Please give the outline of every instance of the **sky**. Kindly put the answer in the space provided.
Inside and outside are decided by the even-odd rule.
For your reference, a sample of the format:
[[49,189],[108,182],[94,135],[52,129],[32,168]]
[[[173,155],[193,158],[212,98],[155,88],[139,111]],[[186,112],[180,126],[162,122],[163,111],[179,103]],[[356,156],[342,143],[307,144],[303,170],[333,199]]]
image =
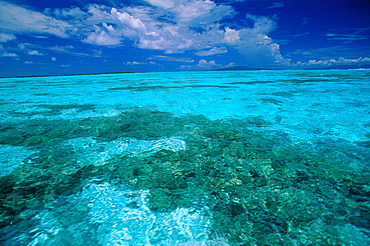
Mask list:
[[261,0],[38,0],[0,0],[0,76],[52,75],[115,72],[132,72],[210,70],[240,66],[259,68],[297,69],[320,68],[348,65],[363,66],[370,66],[370,0],[279,0],[275,1]]

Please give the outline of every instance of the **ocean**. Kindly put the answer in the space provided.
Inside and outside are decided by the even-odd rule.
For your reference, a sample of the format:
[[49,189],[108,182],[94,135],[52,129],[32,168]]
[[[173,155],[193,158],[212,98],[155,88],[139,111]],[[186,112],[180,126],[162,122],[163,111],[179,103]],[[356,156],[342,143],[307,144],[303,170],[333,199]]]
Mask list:
[[280,71],[228,71],[112,74],[44,77],[0,78],[0,245],[59,245],[125,245],[129,246],[160,245],[370,245],[370,70],[338,70]]

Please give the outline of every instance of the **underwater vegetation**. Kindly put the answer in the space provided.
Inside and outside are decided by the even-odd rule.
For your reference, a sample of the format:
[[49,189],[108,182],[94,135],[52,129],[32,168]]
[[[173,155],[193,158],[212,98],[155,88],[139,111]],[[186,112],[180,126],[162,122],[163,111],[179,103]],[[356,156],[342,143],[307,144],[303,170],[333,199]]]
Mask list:
[[[133,199],[137,191],[146,191],[147,208],[156,214],[173,213],[186,208],[190,211],[205,211],[203,220],[197,221],[201,226],[203,222],[208,234],[198,240],[221,239],[229,245],[370,245],[370,153],[368,143],[354,145],[346,141],[294,143],[285,134],[254,127],[261,125],[261,119],[255,117],[240,119],[211,120],[199,115],[176,116],[169,113],[144,109],[132,109],[115,116],[67,119],[37,119],[0,124],[0,144],[29,151],[19,167],[2,174],[0,178],[0,242],[4,245],[47,245],[57,242],[61,245],[69,245],[71,239],[74,245],[81,245],[87,242],[93,245],[105,244],[98,239],[101,232],[100,225],[110,220],[101,220],[102,215],[88,225],[88,231],[76,227],[89,213],[89,202],[71,202],[72,196],[83,198],[86,187],[125,187],[132,191],[131,198],[126,194],[129,207],[135,209],[143,206],[137,198]],[[34,229],[36,219],[45,220],[44,210],[55,210],[52,224],[44,228]],[[161,245],[161,238],[153,238],[150,244]],[[40,241],[41,230],[46,236]],[[266,98],[267,103],[277,103]],[[69,239],[60,239],[68,234]],[[127,242],[136,238],[126,238]]]

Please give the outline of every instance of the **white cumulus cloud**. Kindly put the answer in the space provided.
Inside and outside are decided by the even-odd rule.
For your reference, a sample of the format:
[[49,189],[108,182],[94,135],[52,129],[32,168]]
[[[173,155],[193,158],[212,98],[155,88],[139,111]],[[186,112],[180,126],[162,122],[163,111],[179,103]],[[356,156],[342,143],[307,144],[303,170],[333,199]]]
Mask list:
[[18,55],[14,53],[4,52],[2,54],[1,52],[1,57],[18,57]]
[[0,44],[0,57],[18,57],[18,55],[14,53],[7,52],[4,48],[2,44]]
[[116,36],[109,35],[109,33],[104,30],[100,29],[102,28],[97,27],[95,32],[89,34],[89,36],[85,39],[82,41],[84,42],[92,44],[101,45],[116,45],[120,43],[120,38]]
[[119,26],[133,30],[134,30],[139,34],[146,34],[147,32],[146,26],[144,24],[141,20],[140,18],[136,18],[128,13],[126,12],[121,12],[114,8],[112,8],[111,11],[111,16],[119,25]]
[[[11,4],[0,0],[0,19],[2,29],[13,36],[3,36],[4,41],[14,37],[13,33],[28,33],[51,34],[64,38],[70,38],[94,45],[115,47],[121,45],[132,45],[142,49],[160,50],[167,54],[182,53],[189,50],[194,50],[197,56],[207,56],[225,53],[232,48],[245,56],[247,63],[253,63],[254,59],[267,60],[271,63],[282,63],[287,62],[280,53],[279,46],[268,35],[277,26],[273,19],[262,16],[248,15],[245,16],[255,24],[251,27],[230,27],[227,23],[227,19],[236,15],[236,11],[229,5],[219,4],[212,0],[144,0],[147,4],[143,6],[134,5],[109,7],[104,5],[90,4],[81,9],[77,7],[68,8],[48,9],[41,13]],[[282,6],[278,2],[272,6]],[[207,61],[208,66],[215,65]],[[34,51],[30,50],[34,55],[38,54]]]
[[232,29],[228,27],[225,28],[225,29],[223,41],[227,43],[231,43],[236,42],[240,40],[240,32],[236,30]]
[[350,59],[341,57],[337,59],[317,60],[310,60],[307,62],[298,62],[291,65],[300,66],[326,66],[345,65],[359,65],[370,64],[370,58],[368,57],[362,57],[355,59]]
[[16,38],[16,36],[12,34],[6,33],[0,33],[0,42],[3,43],[11,41],[11,40],[15,40]]
[[32,55],[41,56],[46,55],[36,50],[28,50],[27,54],[28,52],[28,55]]
[[[154,6],[143,7],[137,6],[135,7],[109,8],[99,5],[90,5],[87,12],[90,16],[84,19],[83,23],[95,27],[92,29],[85,28],[84,33],[88,35],[83,41],[89,43],[99,45],[114,45],[119,44],[125,41],[130,41],[138,47],[144,49],[164,50],[167,53],[175,53],[182,52],[189,49],[200,49],[208,47],[207,43],[222,38],[222,32],[219,28],[219,25],[215,22],[227,17],[232,11],[231,7],[227,6],[217,5],[211,1],[189,1],[185,0],[173,2],[155,0],[157,1],[147,1]],[[197,28],[203,32],[194,31],[194,28]]]
[[203,59],[199,61],[198,64],[199,67],[205,69],[213,69],[222,67],[222,65],[216,63],[215,60],[214,60],[207,62],[207,61]]
[[235,30],[230,28],[225,29],[224,37],[224,41],[236,48],[239,52],[245,56],[245,63],[250,66],[256,67],[270,65],[289,65],[291,60],[283,58],[280,52],[280,46],[276,43],[273,40],[268,34],[276,28],[276,23],[272,19],[262,16],[248,15],[247,14],[245,18],[252,20],[254,23],[253,27],[247,28],[243,28],[239,30]]
[[192,70],[207,70],[218,69],[223,67],[225,67],[220,64],[216,63],[216,61],[214,60],[208,61],[204,59],[200,59],[202,60],[199,60],[198,64],[194,65],[184,65],[180,66],[181,69]]
[[214,2],[209,0],[201,1],[203,0],[197,0],[193,1],[189,0],[181,0],[176,3],[176,5],[171,9],[171,13],[175,14],[175,19],[179,22],[188,24],[193,25],[197,22],[200,24],[213,23],[234,15],[236,13],[231,6],[223,5],[218,5]]

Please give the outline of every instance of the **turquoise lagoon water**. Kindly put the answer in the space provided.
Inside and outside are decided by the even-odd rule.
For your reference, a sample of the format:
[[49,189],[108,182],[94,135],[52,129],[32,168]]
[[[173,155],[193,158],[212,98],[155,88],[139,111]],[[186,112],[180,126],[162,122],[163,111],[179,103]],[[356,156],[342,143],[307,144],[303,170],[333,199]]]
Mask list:
[[370,243],[370,70],[334,70],[330,71],[255,71],[119,74],[0,79],[0,229],[0,245],[7,245],[365,245]]

